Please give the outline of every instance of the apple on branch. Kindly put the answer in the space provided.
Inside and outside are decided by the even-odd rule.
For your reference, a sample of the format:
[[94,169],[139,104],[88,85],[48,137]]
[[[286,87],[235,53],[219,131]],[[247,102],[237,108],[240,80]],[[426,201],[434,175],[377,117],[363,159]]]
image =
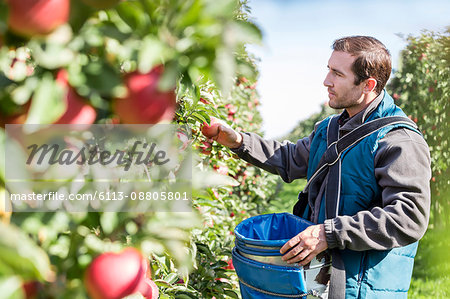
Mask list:
[[204,136],[208,138],[211,138],[216,136],[219,132],[219,125],[223,124],[220,120],[214,117],[210,117],[210,123],[209,125],[205,122],[201,128],[201,131]]
[[115,99],[113,106],[114,111],[119,117],[123,123],[130,124],[155,124],[164,121],[171,121],[174,117],[176,106],[176,95],[174,89],[164,91],[159,89],[159,82],[164,71],[163,66],[157,66],[149,72],[145,74],[137,72],[130,73],[125,76],[125,84],[129,93],[123,98]]
[[69,18],[70,8],[70,0],[6,0],[9,7],[8,25],[11,30],[20,35],[27,37],[46,35],[50,33],[59,26],[67,22]]
[[232,148],[236,148],[240,146],[242,142],[242,135],[234,130],[227,124],[223,121],[214,117],[210,117],[210,124],[204,123],[201,128],[201,132],[205,137],[210,138],[225,146]]
[[74,89],[74,88],[69,85],[67,71],[63,69],[58,71],[56,78],[56,82],[62,86],[63,88],[67,89],[64,99],[66,103],[66,110],[62,116],[54,124],[91,124],[95,121],[97,114],[94,108],[85,102],[85,100],[78,95]]
[[104,253],[95,258],[89,266],[85,274],[84,282],[89,296],[94,299],[119,299],[139,292],[148,299],[155,299],[158,295],[158,291],[156,285],[151,281],[149,277],[151,273],[149,269],[147,261],[136,248],[127,248],[120,253],[108,252]]

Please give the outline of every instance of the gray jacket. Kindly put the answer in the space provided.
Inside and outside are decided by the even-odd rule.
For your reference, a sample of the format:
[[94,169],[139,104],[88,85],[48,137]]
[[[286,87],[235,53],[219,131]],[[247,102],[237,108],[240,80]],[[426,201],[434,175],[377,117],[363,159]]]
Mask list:
[[[375,176],[378,184],[382,189],[382,202],[381,207],[375,207],[370,210],[358,212],[355,216],[338,216],[332,219],[325,220],[324,224],[329,248],[350,249],[359,251],[371,249],[384,250],[409,244],[420,239],[425,232],[428,224],[430,205],[430,189],[429,182],[431,178],[430,158],[429,149],[424,139],[418,134],[407,129],[399,128],[388,133],[380,142],[375,158]],[[274,174],[278,174],[287,183],[299,178],[305,178],[307,174],[310,145],[315,133],[314,131],[307,137],[300,139],[295,143],[288,141],[280,142],[273,140],[266,140],[253,133],[242,133],[244,143],[238,148],[233,150],[241,158],[254,165]],[[368,115],[374,111],[383,98],[383,92],[367,108],[350,118],[345,110],[340,117],[340,137],[362,124]],[[311,220],[317,221],[317,215],[313,215]],[[324,183],[319,193],[319,199],[324,187]]]

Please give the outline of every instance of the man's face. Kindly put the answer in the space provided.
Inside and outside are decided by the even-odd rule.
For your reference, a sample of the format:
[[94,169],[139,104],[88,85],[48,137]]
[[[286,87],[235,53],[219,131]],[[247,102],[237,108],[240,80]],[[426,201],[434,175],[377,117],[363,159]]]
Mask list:
[[337,51],[334,50],[328,62],[328,73],[323,83],[328,88],[329,106],[335,109],[347,109],[347,110],[351,116],[360,111],[363,106],[363,92],[364,82],[358,85],[354,84],[355,80],[355,76],[351,68],[352,64],[356,58],[345,52]]

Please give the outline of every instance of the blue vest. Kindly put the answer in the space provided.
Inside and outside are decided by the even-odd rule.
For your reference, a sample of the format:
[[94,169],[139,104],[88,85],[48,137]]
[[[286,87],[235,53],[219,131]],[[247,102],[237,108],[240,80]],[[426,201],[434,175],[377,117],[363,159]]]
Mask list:
[[[341,255],[345,265],[346,275],[346,298],[407,298],[407,292],[409,288],[417,246],[417,242],[406,246],[387,250],[354,251],[349,249],[341,250]],[[369,210],[375,206],[380,206],[382,190],[376,181],[374,173],[374,158],[377,151],[379,141],[391,130],[399,125],[394,125],[379,130],[368,136],[353,147],[344,152],[341,157],[341,196],[338,215],[355,215],[358,211]],[[311,145],[307,178],[311,177],[316,169],[319,161],[327,147],[327,126],[331,118],[331,116],[320,123],[317,129]],[[376,109],[365,121],[387,116],[405,116],[402,110],[394,104],[393,100],[385,90],[383,100]],[[323,197],[321,202],[318,222],[323,223],[325,219],[325,206]],[[308,208],[305,212],[304,217],[308,215]]]

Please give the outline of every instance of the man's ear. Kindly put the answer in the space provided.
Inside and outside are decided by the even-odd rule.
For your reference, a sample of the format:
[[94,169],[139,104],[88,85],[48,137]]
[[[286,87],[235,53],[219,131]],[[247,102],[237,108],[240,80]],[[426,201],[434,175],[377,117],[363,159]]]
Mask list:
[[363,93],[367,94],[373,91],[375,91],[376,85],[377,87],[377,80],[371,77],[370,78],[366,80],[365,86],[363,90]]

